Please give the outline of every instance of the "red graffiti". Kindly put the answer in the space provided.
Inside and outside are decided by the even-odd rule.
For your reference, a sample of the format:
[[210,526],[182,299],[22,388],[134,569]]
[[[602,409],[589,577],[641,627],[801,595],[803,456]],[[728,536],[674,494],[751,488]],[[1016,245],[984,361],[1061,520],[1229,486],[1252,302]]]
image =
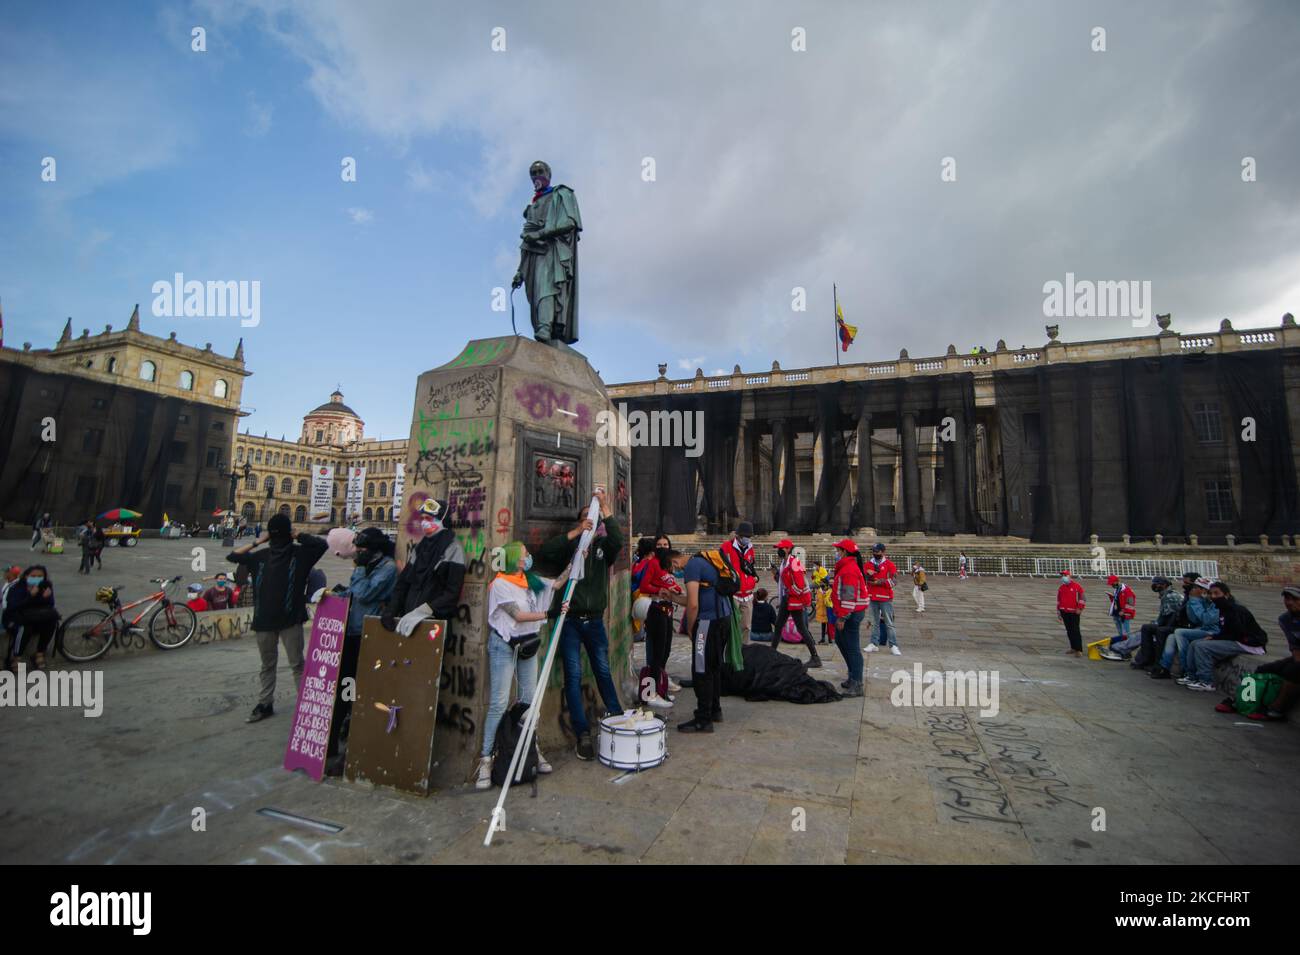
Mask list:
[[510,509],[503,507],[498,510],[496,517],[497,524],[496,533],[501,536],[509,536],[512,523],[512,515]]

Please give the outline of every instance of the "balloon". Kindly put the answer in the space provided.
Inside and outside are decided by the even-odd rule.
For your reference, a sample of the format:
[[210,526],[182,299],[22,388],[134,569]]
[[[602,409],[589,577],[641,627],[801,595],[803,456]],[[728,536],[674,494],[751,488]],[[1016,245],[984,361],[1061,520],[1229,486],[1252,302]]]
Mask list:
[[329,550],[338,556],[351,559],[356,553],[354,542],[355,532],[346,528],[334,528],[327,533],[327,541]]

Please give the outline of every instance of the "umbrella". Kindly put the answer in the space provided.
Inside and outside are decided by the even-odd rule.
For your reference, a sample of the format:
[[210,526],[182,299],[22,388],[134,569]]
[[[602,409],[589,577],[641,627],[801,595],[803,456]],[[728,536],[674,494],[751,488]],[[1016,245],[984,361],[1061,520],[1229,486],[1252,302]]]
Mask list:
[[126,508],[117,508],[105,512],[99,515],[98,519],[103,520],[112,520],[117,521],[142,518],[142,514]]
[[236,511],[225,509],[217,509],[212,512],[212,516],[222,517],[235,515]]

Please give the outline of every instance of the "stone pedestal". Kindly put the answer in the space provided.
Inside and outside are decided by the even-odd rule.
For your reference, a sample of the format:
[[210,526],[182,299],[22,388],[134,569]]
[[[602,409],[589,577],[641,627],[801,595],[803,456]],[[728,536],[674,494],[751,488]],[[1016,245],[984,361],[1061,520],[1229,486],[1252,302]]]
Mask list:
[[[473,771],[482,743],[489,694],[487,590],[497,571],[504,569],[504,545],[521,539],[535,556],[548,538],[573,528],[597,485],[605,486],[625,541],[631,534],[630,455],[602,381],[579,352],[554,349],[521,336],[470,341],[451,362],[420,375],[416,387],[396,556],[403,564],[411,549],[415,509],[429,496],[448,502],[447,524],[454,529],[466,555],[467,571],[461,602],[446,639],[434,745],[433,786],[443,788],[466,781]],[[626,542],[609,580],[610,605],[606,617],[611,668],[624,706],[633,699],[628,568],[629,546]],[[563,690],[562,666],[558,654],[547,687],[538,733],[541,746],[558,748],[573,743]],[[583,698],[592,726],[600,703],[584,651]],[[537,659],[540,668],[548,645],[545,641]]]

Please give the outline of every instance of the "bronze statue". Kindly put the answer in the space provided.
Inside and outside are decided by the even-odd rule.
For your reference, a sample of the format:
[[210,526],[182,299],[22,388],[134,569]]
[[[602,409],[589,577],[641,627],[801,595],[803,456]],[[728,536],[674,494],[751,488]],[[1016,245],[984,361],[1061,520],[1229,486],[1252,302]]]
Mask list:
[[529,171],[535,190],[533,200],[523,213],[524,225],[521,237],[521,260],[511,288],[524,287],[530,306],[532,323],[536,340],[547,344],[576,343],[578,339],[577,307],[578,295],[577,244],[582,227],[576,196],[566,185],[550,186],[551,169],[544,161],[532,163]]

